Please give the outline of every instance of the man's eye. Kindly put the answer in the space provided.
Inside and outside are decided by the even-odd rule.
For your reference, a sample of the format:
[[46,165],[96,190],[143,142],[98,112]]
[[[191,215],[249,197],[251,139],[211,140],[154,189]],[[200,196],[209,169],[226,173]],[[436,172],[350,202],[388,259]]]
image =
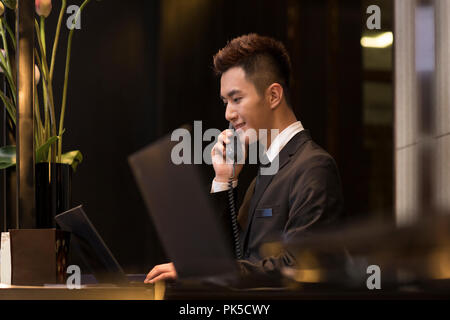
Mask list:
[[233,99],[234,103],[239,103],[240,102],[242,98],[241,97]]

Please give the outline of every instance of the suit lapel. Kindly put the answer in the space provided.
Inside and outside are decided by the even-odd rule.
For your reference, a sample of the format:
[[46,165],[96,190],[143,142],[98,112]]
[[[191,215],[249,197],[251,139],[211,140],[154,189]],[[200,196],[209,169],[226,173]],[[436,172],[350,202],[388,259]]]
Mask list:
[[[247,224],[244,235],[244,245],[248,234],[256,207],[264,193],[267,188],[270,184],[275,175],[260,175],[258,183],[255,188],[254,193],[251,199],[248,213]],[[303,130],[294,136],[286,145],[280,152],[277,156],[279,160],[279,167],[277,173],[290,161],[291,157],[304,142],[311,139],[308,130]]]
[[239,223],[242,230],[244,230],[247,226],[249,211],[249,207],[254,193],[256,178],[254,178],[249,186],[245,195],[241,206],[240,207],[237,219]]

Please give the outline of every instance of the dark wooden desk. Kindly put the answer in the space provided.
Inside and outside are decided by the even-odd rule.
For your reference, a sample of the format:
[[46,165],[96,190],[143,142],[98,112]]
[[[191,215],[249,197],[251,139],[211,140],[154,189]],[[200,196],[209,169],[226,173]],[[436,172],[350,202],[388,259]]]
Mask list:
[[165,284],[161,282],[151,286],[125,287],[98,285],[93,285],[83,286],[79,289],[68,289],[65,285],[53,286],[20,286],[0,285],[0,300],[159,300],[163,299],[165,290]]
[[425,289],[417,287],[407,287],[399,289],[363,290],[346,290],[342,288],[323,286],[312,286],[308,285],[290,289],[239,289],[221,288],[217,286],[199,286],[167,285],[163,282],[159,282],[151,286],[138,285],[140,286],[121,287],[110,285],[86,285],[79,289],[67,289],[64,285],[46,286],[18,286],[0,285],[0,300],[330,300],[378,300],[429,299],[448,300],[450,296],[449,288],[441,288]]

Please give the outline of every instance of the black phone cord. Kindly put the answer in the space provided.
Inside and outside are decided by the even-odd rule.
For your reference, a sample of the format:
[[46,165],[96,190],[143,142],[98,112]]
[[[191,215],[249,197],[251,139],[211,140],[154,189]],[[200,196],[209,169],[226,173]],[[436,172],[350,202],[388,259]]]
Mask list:
[[231,221],[234,243],[235,255],[236,259],[242,259],[242,254],[241,250],[240,241],[239,231],[236,212],[234,197],[233,190],[233,179],[232,176],[229,180],[229,185],[228,194],[229,204],[231,217]]

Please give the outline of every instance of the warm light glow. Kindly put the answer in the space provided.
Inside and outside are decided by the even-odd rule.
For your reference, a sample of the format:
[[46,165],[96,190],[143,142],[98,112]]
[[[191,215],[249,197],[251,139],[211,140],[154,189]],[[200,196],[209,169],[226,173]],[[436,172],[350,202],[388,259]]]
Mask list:
[[318,283],[324,280],[323,278],[322,272],[318,269],[305,269],[301,270],[298,270],[295,279],[297,282],[314,283]]
[[312,252],[308,250],[304,250],[295,257],[299,262],[298,267],[294,268],[283,268],[282,273],[286,276],[300,283],[317,283],[322,282],[326,280],[326,272],[320,268],[320,262],[317,256]]
[[363,47],[372,48],[385,48],[391,46],[393,43],[393,33],[391,32],[385,32],[375,36],[363,36],[361,39],[361,44]]
[[429,270],[433,279],[450,279],[450,259],[449,246],[439,250],[435,250],[430,256],[429,263]]
[[286,277],[291,278],[291,279],[300,283],[319,283],[325,281],[325,275],[323,271],[319,269],[299,269],[289,268],[285,268],[281,271]]

